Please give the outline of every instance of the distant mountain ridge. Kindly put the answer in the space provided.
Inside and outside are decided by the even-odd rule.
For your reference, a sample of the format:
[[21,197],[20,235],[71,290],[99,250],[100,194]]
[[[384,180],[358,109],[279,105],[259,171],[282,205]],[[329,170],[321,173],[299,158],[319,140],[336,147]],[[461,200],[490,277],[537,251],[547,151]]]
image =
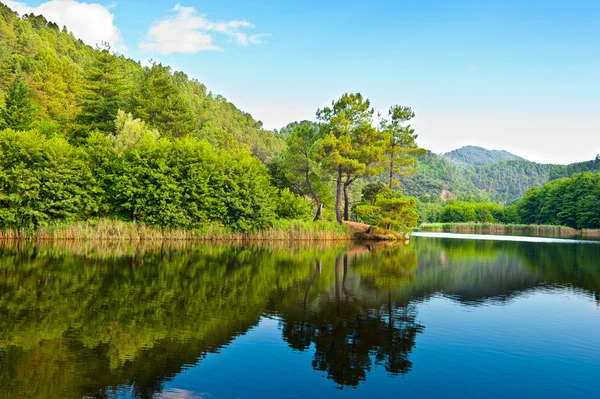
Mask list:
[[[457,162],[446,155],[440,155],[428,152],[418,160],[418,172],[414,175],[410,176],[403,180],[401,188],[405,194],[420,197],[426,196],[440,198],[443,192],[444,198],[457,198],[467,200],[488,200],[504,203],[512,203],[518,200],[531,188],[535,186],[540,186],[549,181],[565,177],[569,177],[586,171],[600,172],[600,155],[593,160],[566,165],[544,164],[529,161],[508,152],[481,149],[477,147],[467,146],[449,153],[460,154],[457,159],[464,155],[482,155],[478,157],[468,158]],[[490,163],[493,156],[499,156],[500,161]],[[477,162],[482,164],[473,165]]]
[[527,161],[526,159],[504,150],[491,150],[476,146],[465,146],[443,154],[442,155],[443,157],[460,166],[478,166],[494,164],[500,162],[512,160]]

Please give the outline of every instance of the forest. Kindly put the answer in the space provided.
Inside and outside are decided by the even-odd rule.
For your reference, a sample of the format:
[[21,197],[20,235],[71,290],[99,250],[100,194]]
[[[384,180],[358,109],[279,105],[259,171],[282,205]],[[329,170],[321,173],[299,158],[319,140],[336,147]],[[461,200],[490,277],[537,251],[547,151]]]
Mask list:
[[564,226],[576,229],[600,229],[600,173],[585,172],[569,178],[563,178],[551,181],[539,187],[532,187],[516,204],[505,206],[491,202],[469,202],[454,200],[449,200],[444,203],[436,202],[421,204],[422,210],[420,214],[423,222],[459,223],[466,222]]
[[476,199],[483,201],[492,201],[508,205],[516,203],[531,187],[540,186],[548,182],[559,178],[570,177],[583,172],[595,172],[600,171],[600,155],[593,160],[566,165],[544,164],[537,163],[522,159],[512,154],[480,149],[476,151],[471,150],[478,147],[464,147],[446,154],[440,155],[429,152],[424,156],[418,159],[416,174],[407,177],[403,183],[404,194],[420,197],[424,195],[439,196],[442,192],[446,193],[446,197],[469,201]]
[[346,93],[316,111],[316,121],[293,122],[278,131],[265,130],[260,122],[185,74],[155,62],[145,66],[113,51],[106,43],[94,49],[42,16],[18,15],[0,3],[0,227],[25,235],[54,223],[107,220],[137,223],[162,229],[176,228],[195,229],[217,226],[236,232],[262,231],[283,220],[342,222],[352,220],[366,223],[386,230],[409,231],[421,222],[483,222],[559,224],[576,228],[600,228],[599,179],[600,159],[571,165],[546,165],[533,163],[507,152],[466,147],[441,156],[418,147],[416,131],[409,125],[415,114],[409,106],[393,105],[383,115],[376,113],[369,100],[359,93]]
[[[146,67],[112,51],[108,45],[91,48],[42,16],[26,15],[21,18],[4,5],[0,9],[0,177],[0,227],[29,232],[57,221],[68,222],[105,218],[134,222],[163,228],[180,227],[193,229],[212,224],[227,227],[234,231],[253,231],[265,229],[279,219],[349,220],[352,185],[364,177],[385,174],[390,187],[394,186],[398,177],[407,173],[422,150],[415,145],[416,135],[407,123],[415,115],[409,107],[394,106],[375,126],[375,111],[360,93],[345,94],[317,112],[318,125],[297,124],[290,131],[277,133],[263,129],[261,123],[186,75],[155,62]],[[404,230],[416,226],[415,200],[404,198],[398,190],[391,197],[371,206],[380,210],[382,226]]]

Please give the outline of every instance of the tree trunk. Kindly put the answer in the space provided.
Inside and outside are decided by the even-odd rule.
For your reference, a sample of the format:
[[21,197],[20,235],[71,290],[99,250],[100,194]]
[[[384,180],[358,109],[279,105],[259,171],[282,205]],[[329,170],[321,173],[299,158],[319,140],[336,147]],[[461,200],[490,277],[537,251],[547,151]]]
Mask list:
[[319,202],[317,202],[317,210],[315,216],[313,220],[313,222],[315,222],[321,219],[322,213],[323,204]]
[[317,204],[317,210],[314,218],[313,221],[318,221],[321,217],[323,205],[319,199],[315,190],[310,180],[309,172],[309,168],[305,169],[305,176],[307,185],[309,188],[310,192]]
[[349,220],[349,199],[347,190],[350,185],[355,181],[357,177],[352,178],[348,175],[345,182],[343,182],[344,207],[344,220],[347,221]]
[[338,223],[342,224],[343,221],[340,207],[341,203],[341,199],[342,179],[342,167],[340,164],[338,167],[338,171],[336,183],[336,202],[335,207],[336,215],[336,219]]
[[393,163],[393,158],[391,158],[390,161],[389,182],[389,188],[392,189],[393,189],[393,174],[394,176],[393,168],[394,164]]
[[344,183],[343,189],[344,201],[344,220],[347,221],[349,220],[349,203],[347,189],[349,184]]

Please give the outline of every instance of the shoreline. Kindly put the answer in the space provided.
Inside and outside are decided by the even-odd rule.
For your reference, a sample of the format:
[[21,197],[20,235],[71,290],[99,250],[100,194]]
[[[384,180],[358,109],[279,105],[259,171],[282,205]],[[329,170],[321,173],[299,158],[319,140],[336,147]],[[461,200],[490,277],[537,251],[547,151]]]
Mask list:
[[228,243],[277,242],[375,242],[387,241],[394,242],[408,241],[410,237],[408,233],[390,232],[366,224],[346,221],[342,224],[324,221],[280,220],[270,227],[261,230],[245,232],[236,232],[227,227],[214,224],[208,224],[189,229],[181,228],[164,228],[132,222],[102,218],[96,220],[73,222],[54,222],[45,227],[32,230],[0,229],[0,241],[56,241],[73,242],[78,241],[149,242],[221,242]]
[[564,226],[546,225],[503,224],[493,223],[424,223],[418,227],[415,231],[428,232],[448,232],[463,233],[486,234],[515,234],[533,236],[539,236],[579,238],[596,238],[600,237],[600,229],[576,229]]

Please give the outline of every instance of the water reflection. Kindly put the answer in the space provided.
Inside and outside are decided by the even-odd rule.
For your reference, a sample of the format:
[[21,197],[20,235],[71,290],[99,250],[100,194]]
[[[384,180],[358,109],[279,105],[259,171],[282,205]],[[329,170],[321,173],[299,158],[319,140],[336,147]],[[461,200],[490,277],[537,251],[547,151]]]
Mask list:
[[279,319],[282,338],[294,351],[311,353],[313,369],[327,376],[338,388],[359,386],[374,368],[382,366],[390,375],[406,374],[414,367],[411,360],[418,336],[427,334],[427,328],[419,323],[418,303],[440,293],[469,306],[491,303],[502,303],[541,286],[570,285],[598,298],[600,290],[600,245],[417,238],[410,245],[388,246],[248,246],[192,245],[62,244],[4,243],[0,248],[0,397],[40,397],[49,398],[112,397],[127,387],[127,397],[150,398],[163,391],[165,384],[184,369],[201,361],[209,353],[216,353],[257,324],[264,315]]
[[[333,286],[325,281],[330,288],[314,292],[311,298],[311,290],[318,279],[327,280],[327,276],[323,276],[323,265],[321,260],[317,261],[314,273],[308,280],[307,286],[301,299],[302,290],[298,290],[296,301],[288,290],[274,308],[280,315],[284,340],[293,348],[300,351],[309,350],[309,345],[314,344],[313,368],[323,372],[340,386],[356,386],[365,379],[373,365],[383,365],[388,372],[395,375],[408,372],[413,364],[407,359],[415,343],[416,335],[422,331],[422,326],[416,322],[416,312],[413,306],[400,306],[392,302],[392,291],[412,276],[416,266],[416,257],[413,248],[398,246],[374,251],[367,256],[359,255],[356,251],[336,256],[333,269]],[[387,290],[387,302],[379,301],[379,290]],[[373,263],[377,260],[381,274],[374,273]],[[352,275],[349,270],[350,262],[354,265]]]

